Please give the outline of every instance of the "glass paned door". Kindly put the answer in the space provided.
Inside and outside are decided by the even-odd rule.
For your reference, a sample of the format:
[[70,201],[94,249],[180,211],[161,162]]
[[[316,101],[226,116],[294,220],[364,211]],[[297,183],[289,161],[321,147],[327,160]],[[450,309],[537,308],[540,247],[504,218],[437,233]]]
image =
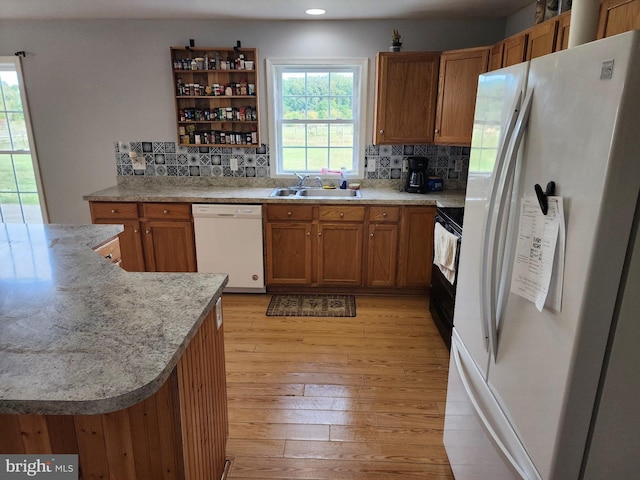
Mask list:
[[19,61],[18,57],[0,57],[0,223],[42,223],[47,220],[35,153],[32,147],[33,143]]

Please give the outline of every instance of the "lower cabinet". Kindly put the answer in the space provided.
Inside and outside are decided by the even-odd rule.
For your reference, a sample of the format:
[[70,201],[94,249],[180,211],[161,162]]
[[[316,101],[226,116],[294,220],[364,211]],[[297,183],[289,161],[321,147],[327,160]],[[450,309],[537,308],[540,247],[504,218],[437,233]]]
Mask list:
[[[401,287],[418,291],[427,289],[430,285],[434,212],[434,207],[361,206],[265,205],[266,278],[268,287],[324,287],[334,290],[344,286],[353,290],[375,288],[392,290]],[[402,249],[410,245],[411,256],[403,254]]]
[[402,218],[401,239],[399,251],[398,287],[422,287],[431,285],[431,266],[433,258],[433,238],[435,215],[435,209],[422,207],[404,207]]
[[89,202],[93,224],[124,224],[124,231],[119,235],[122,259],[121,267],[128,271],[185,272],[196,272],[195,245],[190,203],[140,203],[118,202]]

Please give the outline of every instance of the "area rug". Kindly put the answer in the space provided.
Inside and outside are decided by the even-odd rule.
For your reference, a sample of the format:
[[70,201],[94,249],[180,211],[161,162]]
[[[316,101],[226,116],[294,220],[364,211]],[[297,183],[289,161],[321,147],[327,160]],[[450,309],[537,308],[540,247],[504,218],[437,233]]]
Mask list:
[[314,317],[356,317],[356,310],[355,297],[352,295],[273,295],[266,312],[266,316],[291,316]]

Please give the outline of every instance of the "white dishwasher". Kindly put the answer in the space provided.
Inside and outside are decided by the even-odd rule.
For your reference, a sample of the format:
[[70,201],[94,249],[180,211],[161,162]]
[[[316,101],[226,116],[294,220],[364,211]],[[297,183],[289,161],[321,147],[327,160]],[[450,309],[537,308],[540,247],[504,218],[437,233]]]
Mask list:
[[266,292],[264,277],[262,212],[262,205],[230,205],[208,204],[193,204],[192,209],[194,220],[197,266],[198,272],[213,273],[226,273],[230,277],[224,292],[245,292],[262,293]]

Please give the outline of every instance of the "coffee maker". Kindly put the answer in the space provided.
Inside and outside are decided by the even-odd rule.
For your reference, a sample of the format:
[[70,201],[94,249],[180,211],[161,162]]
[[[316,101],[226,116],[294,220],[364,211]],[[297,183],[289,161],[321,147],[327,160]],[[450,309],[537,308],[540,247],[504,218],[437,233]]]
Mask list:
[[427,177],[428,159],[424,157],[408,157],[408,173],[405,187],[405,191],[411,193],[427,193],[428,187],[427,182],[428,178]]

